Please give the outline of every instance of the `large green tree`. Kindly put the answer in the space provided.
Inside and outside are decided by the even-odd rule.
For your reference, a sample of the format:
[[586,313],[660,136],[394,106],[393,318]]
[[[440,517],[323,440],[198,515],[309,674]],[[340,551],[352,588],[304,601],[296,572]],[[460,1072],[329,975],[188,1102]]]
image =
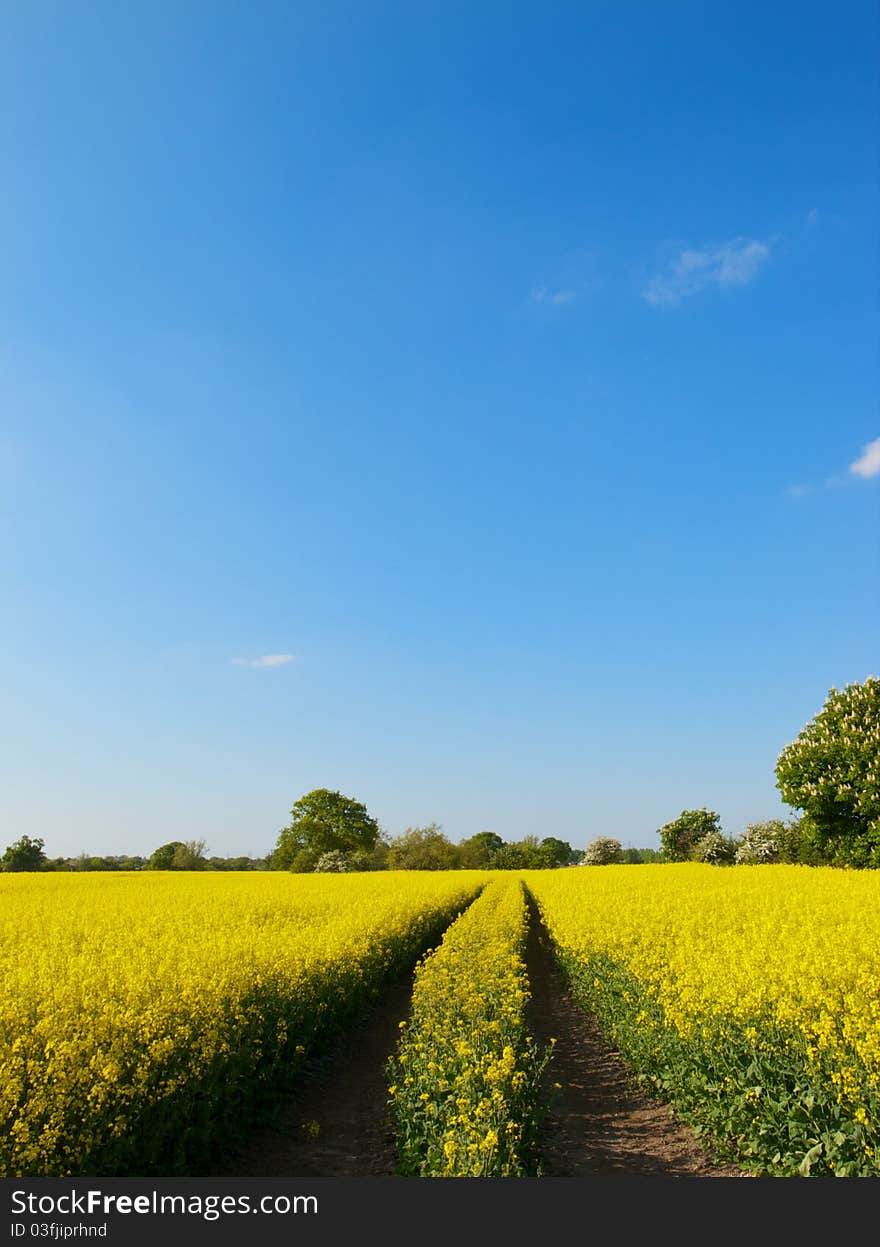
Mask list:
[[465,868],[474,869],[490,868],[493,864],[495,855],[504,847],[505,842],[498,834],[490,831],[482,831],[458,843],[460,865]]
[[273,868],[302,871],[311,871],[322,854],[336,852],[355,854],[368,852],[376,846],[380,835],[379,823],[368,812],[365,805],[337,791],[316,789],[300,798],[291,808],[291,823],[280,831],[271,864]]
[[450,842],[437,823],[422,827],[407,828],[402,835],[390,843],[386,867],[391,870],[444,870],[453,869],[459,865],[458,848]]
[[536,835],[528,835],[521,840],[505,844],[495,855],[492,862],[493,868],[511,870],[548,869],[562,864],[561,857],[573,853],[569,845],[552,837],[540,841]]
[[44,851],[44,840],[40,838],[34,838],[24,835],[17,841],[7,847],[0,861],[0,869],[6,872],[17,872],[38,871],[43,869],[47,860]]
[[203,870],[207,867],[206,848],[206,842],[202,840],[195,840],[182,843],[176,849],[171,861],[170,869],[181,871]]
[[172,841],[158,847],[152,854],[147,865],[148,870],[167,870],[174,869],[174,860],[177,852],[184,849],[184,843],[177,841]]
[[580,852],[573,850],[571,844],[556,837],[544,837],[541,842],[541,852],[545,856],[548,866],[555,867],[572,865],[579,861],[581,856]]
[[776,764],[777,784],[785,803],[804,811],[804,835],[812,835],[825,860],[833,864],[880,868],[880,679],[869,677],[862,683],[851,683],[841,690],[831,688],[823,706],[815,717],[781,753]]

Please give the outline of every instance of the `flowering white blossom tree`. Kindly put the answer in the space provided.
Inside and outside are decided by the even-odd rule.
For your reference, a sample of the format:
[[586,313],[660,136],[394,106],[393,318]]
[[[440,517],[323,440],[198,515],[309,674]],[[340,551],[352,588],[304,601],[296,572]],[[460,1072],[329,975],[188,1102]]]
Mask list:
[[780,754],[776,766],[777,785],[785,802],[804,811],[806,820],[827,861],[833,864],[880,868],[880,679],[871,676],[862,683],[851,683],[842,690],[832,688],[821,711]]
[[587,845],[580,862],[581,865],[598,865],[619,863],[622,859],[622,846],[619,840],[609,837],[597,837]]

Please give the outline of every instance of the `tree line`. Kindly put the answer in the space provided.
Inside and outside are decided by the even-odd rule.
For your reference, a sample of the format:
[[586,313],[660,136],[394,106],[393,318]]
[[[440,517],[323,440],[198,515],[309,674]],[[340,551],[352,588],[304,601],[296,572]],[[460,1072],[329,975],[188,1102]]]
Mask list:
[[880,680],[870,676],[866,681],[831,690],[821,711],[779,755],[774,773],[783,801],[801,813],[797,817],[750,824],[738,839],[724,835],[718,813],[704,808],[687,810],[659,828],[660,850],[624,848],[616,838],[597,836],[583,851],[554,836],[506,842],[493,831],[483,831],[456,844],[450,841],[438,823],[409,828],[393,839],[384,833],[364,804],[335,790],[317,789],[303,796],[292,806],[290,823],[279,832],[274,850],[263,857],[208,857],[204,840],[167,842],[146,858],[134,856],[47,858],[42,838],[20,837],[0,858],[2,871],[183,870],[284,870],[302,873],[374,870],[546,869],[595,864],[700,861],[717,865],[783,862],[863,868],[880,868]]

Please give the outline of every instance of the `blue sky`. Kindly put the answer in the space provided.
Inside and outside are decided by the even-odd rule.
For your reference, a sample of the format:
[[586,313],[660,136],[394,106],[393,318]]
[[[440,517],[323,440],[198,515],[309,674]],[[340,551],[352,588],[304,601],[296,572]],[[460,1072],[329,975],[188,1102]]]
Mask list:
[[454,840],[490,828],[508,839],[553,833],[581,846],[599,833],[657,848],[656,828],[688,806],[716,808],[726,832],[783,812],[772,774],[776,757],[837,686],[878,673],[880,462],[878,395],[878,19],[875,5],[719,3],[428,4],[28,3],[6,5],[0,47],[0,460],[1,840],[40,834],[50,854],[147,852],[168,839],[204,838],[214,854],[266,853],[302,793],[327,786],[360,798],[390,833],[437,820]]

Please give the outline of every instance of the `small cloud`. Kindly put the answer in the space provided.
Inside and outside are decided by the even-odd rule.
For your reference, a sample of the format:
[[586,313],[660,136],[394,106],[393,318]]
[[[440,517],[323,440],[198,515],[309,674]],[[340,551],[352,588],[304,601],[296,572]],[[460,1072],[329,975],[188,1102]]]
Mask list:
[[840,488],[846,486],[849,482],[846,476],[837,473],[825,479],[823,487],[827,490]]
[[811,493],[814,488],[810,483],[789,486],[786,491],[787,495],[792,498],[797,499],[805,496]]
[[861,454],[849,467],[849,473],[865,478],[869,478],[880,475],[880,437],[865,446]]
[[553,306],[561,306],[575,300],[577,296],[575,291],[571,289],[564,289],[552,290],[546,286],[541,286],[533,289],[530,296],[532,301],[536,303]]
[[685,298],[712,286],[724,289],[748,284],[756,275],[769,256],[770,244],[759,241],[739,238],[714,247],[699,249],[688,248],[681,251],[663,273],[655,275],[641,293],[643,298],[652,305],[675,305]]
[[528,301],[531,305],[550,310],[569,307],[582,302],[584,298],[594,294],[600,287],[598,272],[599,257],[595,251],[587,249],[575,249],[564,253],[552,267],[540,274],[540,281],[531,288]]
[[817,225],[819,218],[818,210],[814,208],[807,213],[805,220],[805,230],[810,231]]
[[234,664],[254,668],[262,668],[282,666],[290,663],[294,660],[294,656],[290,654],[269,654],[254,659],[234,658],[230,661]]

